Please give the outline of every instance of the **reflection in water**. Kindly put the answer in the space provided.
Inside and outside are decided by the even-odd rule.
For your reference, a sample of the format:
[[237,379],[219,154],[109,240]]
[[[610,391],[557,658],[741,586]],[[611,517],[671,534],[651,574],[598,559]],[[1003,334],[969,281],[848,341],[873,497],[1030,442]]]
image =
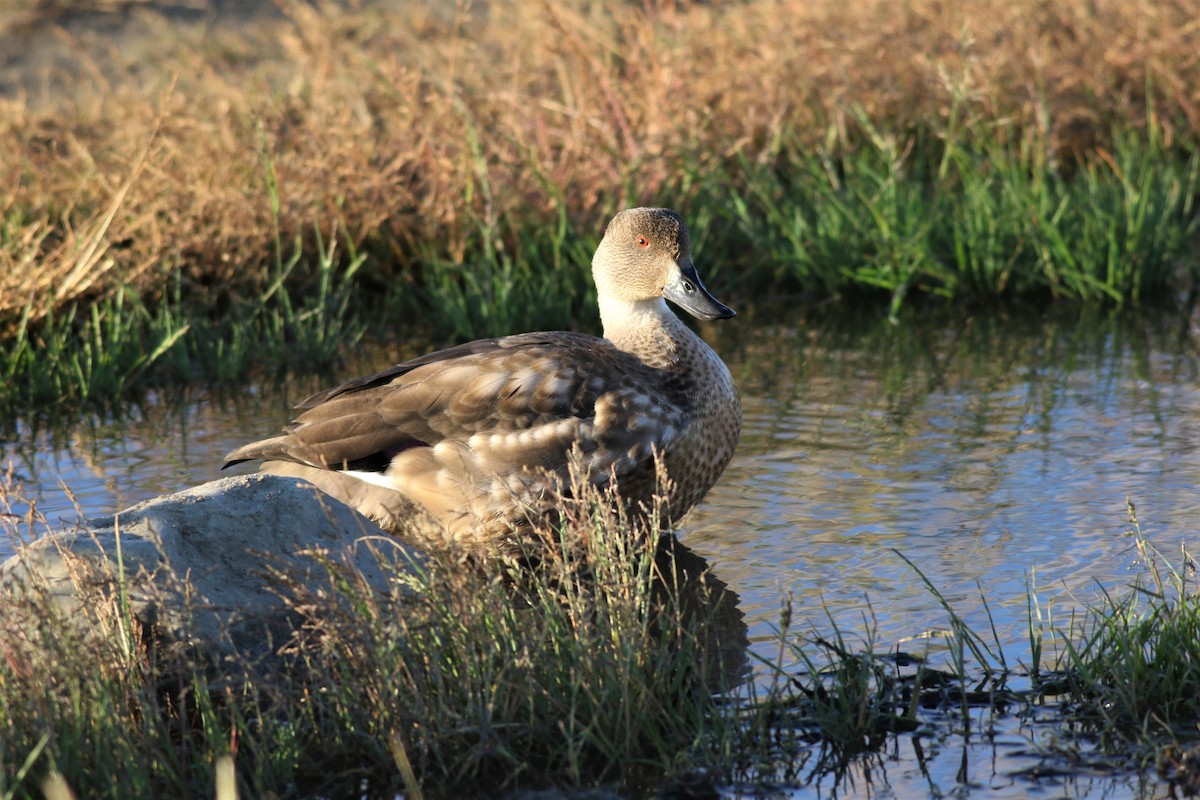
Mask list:
[[[749,675],[747,627],[737,593],[713,571],[707,560],[682,543],[673,535],[666,535],[660,540],[655,559],[656,591],[669,593],[676,603],[666,602],[664,607],[677,609],[682,619],[674,623],[692,626],[691,620],[703,624],[695,627],[701,639],[696,643],[700,658],[704,659],[708,668],[702,672],[712,680],[711,691],[726,690]],[[665,624],[673,624],[672,620],[666,620]]]
[[[1059,798],[1110,798],[1155,797],[1163,794],[1151,778],[1138,774],[1113,775],[1102,768],[1094,770],[1083,766],[1063,769],[1050,766],[1030,744],[1035,735],[1029,731],[990,730],[986,727],[976,728],[985,734],[965,738],[947,729],[937,731],[933,736],[893,736],[882,750],[865,754],[840,764],[830,764],[822,747],[814,747],[807,761],[799,765],[796,774],[775,776],[777,784],[806,786],[805,790],[786,793],[784,797],[859,798],[969,797],[1008,798],[1048,797]],[[733,800],[758,800],[765,795],[758,789],[722,796]],[[1055,746],[1047,730],[1047,740],[1039,743],[1050,750]],[[986,722],[983,716],[974,722]]]
[[[107,515],[138,502],[220,478],[221,452],[235,434],[247,435],[255,429],[282,423],[288,419],[292,405],[313,383],[310,378],[289,388],[253,386],[237,397],[192,390],[175,393],[166,398],[152,392],[144,400],[103,419],[87,418],[68,424],[61,420],[17,420],[15,431],[0,430],[0,465],[12,465],[48,521],[70,523],[80,518]],[[0,558],[6,554],[6,544],[0,541]]]
[[[1055,320],[982,317],[952,327],[754,326],[737,342],[717,342],[744,390],[746,409],[742,447],[714,493],[687,521],[686,542],[713,562],[714,568],[740,592],[754,639],[768,637],[781,589],[793,591],[817,628],[824,624],[823,604],[849,629],[858,624],[866,595],[873,603],[882,644],[945,623],[945,615],[892,548],[911,558],[962,612],[980,608],[976,580],[982,583],[1007,640],[1023,639],[1026,580],[1033,570],[1039,587],[1069,603],[1064,589],[1091,597],[1095,581],[1128,581],[1134,553],[1125,533],[1125,497],[1137,502],[1144,529],[1166,553],[1191,530],[1200,510],[1200,387],[1195,343],[1175,329],[1145,320]],[[983,616],[967,614],[970,623],[983,623]]]
[[[738,594],[751,642],[767,656],[783,592],[796,597],[793,630],[828,630],[831,616],[844,631],[861,631],[865,614],[873,617],[878,645],[886,648],[928,629],[946,628],[946,614],[894,550],[917,563],[969,624],[986,630],[980,585],[1013,663],[1027,658],[1026,586],[1032,575],[1056,619],[1094,597],[1099,585],[1127,585],[1137,572],[1125,517],[1126,496],[1137,503],[1142,528],[1163,553],[1174,553],[1200,517],[1200,369],[1192,320],[1119,316],[978,315],[945,323],[914,319],[893,326],[875,317],[831,323],[793,310],[752,314],[703,331],[723,355],[744,395],[745,429],[738,455],[708,499],[687,519],[682,541]],[[58,480],[70,487],[87,515],[109,513],[136,501],[215,478],[225,451],[290,419],[289,403],[320,387],[310,382],[280,392],[261,387],[234,401],[197,396],[188,404],[149,404],[130,410],[125,421],[85,424],[58,436],[23,426],[2,448],[36,492],[40,509],[51,519],[77,516]],[[926,777],[906,755],[902,772],[914,792],[954,784],[954,775]],[[327,382],[370,370],[397,359],[372,353]],[[1005,793],[1006,771],[994,768],[969,779]],[[855,780],[876,783],[882,767]],[[1029,737],[1008,732],[1025,747]]]

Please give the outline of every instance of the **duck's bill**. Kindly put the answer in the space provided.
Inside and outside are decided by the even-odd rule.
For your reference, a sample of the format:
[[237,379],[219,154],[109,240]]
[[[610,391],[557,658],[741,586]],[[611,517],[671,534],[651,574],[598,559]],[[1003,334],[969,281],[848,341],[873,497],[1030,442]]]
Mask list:
[[726,319],[735,316],[735,311],[716,300],[703,285],[691,260],[680,263],[680,272],[673,281],[664,287],[663,293],[666,298],[697,318],[705,320]]

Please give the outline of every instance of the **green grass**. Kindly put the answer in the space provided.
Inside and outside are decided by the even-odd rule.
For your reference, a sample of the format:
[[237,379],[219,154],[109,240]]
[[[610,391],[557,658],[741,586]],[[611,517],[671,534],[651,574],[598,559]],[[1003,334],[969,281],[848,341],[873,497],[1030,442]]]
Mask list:
[[338,600],[295,594],[293,604],[303,620],[285,654],[268,673],[255,664],[224,663],[218,668],[179,649],[147,647],[115,598],[95,597],[93,605],[113,618],[112,637],[86,637],[58,616],[40,595],[0,603],[6,636],[0,670],[0,798],[35,796],[44,777],[57,772],[79,797],[197,796],[211,793],[219,756],[232,756],[242,795],[342,796],[367,789],[372,796],[394,796],[419,782],[425,797],[459,797],[483,787],[657,783],[688,768],[702,754],[697,743],[729,724],[713,714],[713,698],[738,681],[744,633],[718,585],[698,571],[695,557],[623,518],[602,495],[574,506],[562,528],[551,530],[535,567],[510,562],[468,565],[451,555],[432,559],[427,569],[393,564],[396,592],[386,598],[342,577]]
[[251,375],[263,378],[281,375],[297,363],[317,371],[333,363],[362,338],[366,329],[353,280],[365,257],[354,253],[341,258],[332,239],[328,245],[315,232],[315,264],[309,264],[298,241],[289,260],[280,262],[269,284],[257,298],[223,309],[196,309],[186,300],[176,271],[164,301],[152,304],[126,288],[86,305],[74,305],[61,312],[49,311],[41,322],[32,324],[28,307],[0,346],[0,410],[10,422],[16,415],[66,415],[88,409],[111,410],[138,397],[148,388],[200,382],[220,386]]
[[1132,590],[1121,593],[1105,592],[1101,602],[1089,607],[1060,638],[1062,651],[1056,666],[1065,679],[1073,714],[1110,747],[1152,752],[1166,742],[1195,742],[1200,718],[1200,603],[1195,562],[1185,550],[1176,558],[1166,558],[1142,536],[1133,505],[1129,505],[1130,519],[1143,570]]
[[[894,321],[905,306],[1057,299],[1130,306],[1169,299],[1198,280],[1200,152],[1167,146],[1157,128],[1115,136],[1115,146],[1071,165],[1056,163],[1032,140],[1023,144],[992,136],[981,124],[886,135],[861,116],[854,149],[834,136],[823,150],[807,151],[785,136],[768,162],[737,153],[699,173],[681,163],[678,180],[655,201],[680,207],[689,221],[699,265],[711,289],[732,303],[789,293],[870,303]],[[418,267],[397,279],[385,239],[369,240],[362,251],[349,250],[319,228],[288,246],[279,238],[280,191],[264,144],[263,170],[276,235],[275,256],[255,296],[189,285],[175,269],[157,301],[120,289],[94,301],[15,319],[0,340],[0,408],[9,419],[31,409],[103,407],[120,404],[149,386],[184,382],[233,383],[250,374],[279,374],[298,363],[308,370],[325,368],[367,331],[381,341],[415,336],[448,342],[533,329],[597,326],[589,263],[601,231],[579,229],[562,201],[545,212],[494,212],[488,166],[476,142],[468,205],[484,209],[466,222],[460,249],[451,254],[441,242],[418,243]]]
[[1034,144],[997,143],[981,132],[966,141],[931,141],[932,132],[904,141],[875,132],[864,120],[868,143],[853,155],[785,148],[782,164],[760,165],[741,160],[747,193],[725,197],[744,240],[733,238],[719,251],[753,252],[765,268],[776,266],[775,280],[789,289],[804,288],[820,296],[875,294],[886,297],[891,315],[918,296],[981,304],[1006,299],[1064,299],[1135,304],[1199,277],[1193,255],[1200,226],[1195,204],[1200,187],[1200,154],[1183,155],[1164,146],[1158,133],[1119,136],[1113,153],[1101,152],[1068,170],[1052,163]]
[[[1109,594],[1066,627],[1054,626],[1030,589],[1030,651],[1023,657],[1002,656],[994,630],[973,631],[914,565],[914,575],[946,609],[949,626],[913,637],[908,645],[933,644],[920,653],[879,646],[868,603],[859,630],[846,630],[831,618],[817,630],[794,630],[790,599],[783,604],[776,643],[755,648],[756,672],[748,674],[746,631],[730,595],[694,555],[623,518],[601,494],[569,507],[563,527],[544,531],[546,547],[533,562],[470,564],[443,554],[421,569],[393,564],[395,593],[381,597],[341,575],[335,598],[296,593],[290,596],[301,621],[278,661],[211,664],[184,649],[151,646],[116,594],[92,599],[110,635],[85,636],[36,594],[0,602],[0,722],[0,798],[39,797],[45,780],[59,780],[80,797],[206,796],[231,773],[242,796],[331,796],[364,791],[371,796],[460,797],[487,788],[612,787],[629,796],[647,796],[664,786],[710,787],[738,783],[801,786],[846,775],[853,765],[886,753],[899,734],[970,736],[981,708],[994,715],[1059,709],[1062,741],[1095,737],[1116,766],[1163,762],[1165,778],[1183,784],[1198,721],[1200,612],[1191,560],[1170,571],[1136,531],[1150,585]],[[2,485],[5,508],[20,500],[21,488],[10,474]],[[24,522],[0,516],[12,536]],[[1056,644],[1049,658],[1042,645],[1047,636]]]
[[563,209],[558,218],[547,230],[520,229],[518,222],[475,220],[473,238],[478,246],[466,262],[454,262],[431,245],[423,249],[421,282],[390,288],[390,298],[382,312],[391,320],[415,320],[443,339],[466,340],[485,336],[542,329],[568,329],[577,325],[575,319],[596,319],[595,295],[590,276],[590,260],[600,237],[572,229]]

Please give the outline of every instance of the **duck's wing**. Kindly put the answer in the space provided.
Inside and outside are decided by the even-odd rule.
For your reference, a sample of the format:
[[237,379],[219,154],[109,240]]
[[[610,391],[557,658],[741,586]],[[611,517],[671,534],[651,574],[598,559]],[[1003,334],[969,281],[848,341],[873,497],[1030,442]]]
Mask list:
[[621,475],[653,459],[677,434],[680,409],[669,388],[670,376],[651,369],[602,339],[574,333],[547,333],[480,340],[418,358],[312,396],[300,406],[307,409],[289,425],[285,434],[231,451],[226,465],[256,459],[287,461],[355,473],[357,477],[408,493],[407,487],[439,486],[453,498],[463,485],[528,486],[530,472],[565,474],[575,445],[595,474]]

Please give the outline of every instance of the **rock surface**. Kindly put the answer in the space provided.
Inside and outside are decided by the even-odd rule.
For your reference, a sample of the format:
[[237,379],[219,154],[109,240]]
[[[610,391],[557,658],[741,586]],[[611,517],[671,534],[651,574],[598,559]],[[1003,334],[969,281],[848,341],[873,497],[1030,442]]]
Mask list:
[[174,642],[183,642],[219,656],[233,653],[265,655],[288,635],[295,597],[332,599],[334,575],[357,575],[370,590],[390,591],[390,568],[405,569],[421,562],[420,554],[380,530],[375,524],[301,480],[261,474],[226,478],[138,504],[111,517],[92,519],[74,529],[47,536],[24,547],[0,566],[0,582],[4,593],[43,589],[51,603],[76,624],[101,634],[110,627],[122,600],[120,575],[125,574],[124,591],[131,610],[145,627]]

